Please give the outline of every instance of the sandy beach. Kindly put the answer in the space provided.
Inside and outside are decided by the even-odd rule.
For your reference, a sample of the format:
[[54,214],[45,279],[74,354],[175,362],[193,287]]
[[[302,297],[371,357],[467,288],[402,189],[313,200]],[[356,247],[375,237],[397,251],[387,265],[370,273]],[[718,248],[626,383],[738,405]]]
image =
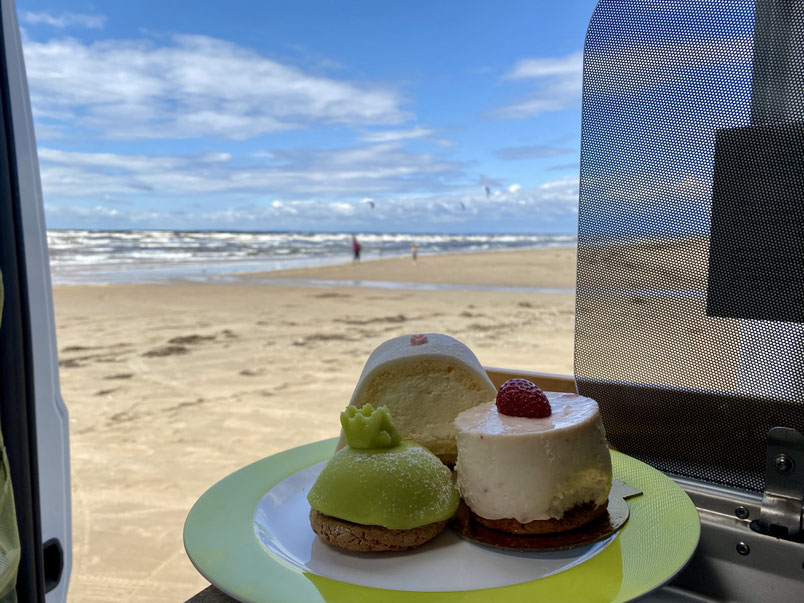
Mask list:
[[[73,508],[74,560],[69,596],[75,602],[185,600],[208,585],[187,559],[181,542],[184,517],[197,498],[218,480],[242,466],[288,448],[337,435],[339,412],[347,403],[366,358],[379,343],[398,334],[442,331],[467,343],[485,366],[572,374],[574,294],[537,292],[533,289],[570,290],[574,287],[575,248],[422,256],[415,265],[409,257],[241,277],[228,284],[58,286],[54,288],[62,393],[70,411]],[[429,289],[353,286],[368,281],[407,283],[448,283],[452,289]]]

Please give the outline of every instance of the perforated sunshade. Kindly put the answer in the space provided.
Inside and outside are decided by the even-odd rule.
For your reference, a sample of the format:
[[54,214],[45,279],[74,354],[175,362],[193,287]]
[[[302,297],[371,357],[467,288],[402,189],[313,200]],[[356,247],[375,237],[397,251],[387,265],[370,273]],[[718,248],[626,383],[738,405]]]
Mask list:
[[580,196],[575,371],[580,392],[599,401],[609,439],[615,447],[668,472],[750,490],[764,488],[765,436],[774,425],[804,430],[804,28],[804,2],[789,0],[730,1],[601,0],[591,21],[585,45]]

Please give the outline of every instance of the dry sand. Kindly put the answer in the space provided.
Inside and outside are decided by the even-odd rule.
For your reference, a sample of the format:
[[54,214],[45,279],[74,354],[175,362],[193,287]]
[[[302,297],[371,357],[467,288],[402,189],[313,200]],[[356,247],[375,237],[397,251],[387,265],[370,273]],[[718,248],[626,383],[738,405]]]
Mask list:
[[567,374],[572,374],[574,294],[509,291],[499,287],[573,289],[575,249],[422,256],[416,264],[405,258],[270,274],[266,276],[286,278],[416,282],[498,287],[486,289],[413,290],[346,286],[316,287],[267,285],[248,276],[234,284],[57,286],[54,292],[60,355],[62,393],[70,412],[73,505],[74,559],[69,598],[81,602],[185,600],[208,584],[189,563],[182,546],[182,525],[192,504],[212,484],[241,466],[282,450],[338,434],[338,413],[346,405],[367,356],[382,341],[400,334],[435,331],[451,334],[470,346],[484,365]]

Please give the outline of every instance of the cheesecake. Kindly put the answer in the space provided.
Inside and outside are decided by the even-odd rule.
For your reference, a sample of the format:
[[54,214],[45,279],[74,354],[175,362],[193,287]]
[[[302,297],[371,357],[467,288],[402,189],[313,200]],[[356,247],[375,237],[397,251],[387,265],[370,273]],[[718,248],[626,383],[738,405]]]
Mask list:
[[[496,400],[490,400],[460,413],[455,420],[458,453],[456,468],[458,488],[464,501],[480,523],[503,531],[524,534],[552,533],[577,528],[605,513],[612,480],[612,467],[604,430],[597,403],[593,399],[575,394],[538,391],[547,405],[547,411],[527,416],[512,416],[501,411]],[[500,396],[506,391],[508,382],[501,387]]]

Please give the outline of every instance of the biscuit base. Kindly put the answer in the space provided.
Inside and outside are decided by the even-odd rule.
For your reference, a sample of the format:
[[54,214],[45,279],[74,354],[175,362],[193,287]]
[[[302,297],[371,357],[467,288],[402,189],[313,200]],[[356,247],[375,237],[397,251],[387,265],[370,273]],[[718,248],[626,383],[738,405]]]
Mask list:
[[484,518],[471,511],[472,518],[479,523],[494,530],[513,534],[530,535],[538,535],[559,533],[576,529],[602,516],[607,511],[608,500],[601,505],[596,505],[592,502],[579,504],[567,511],[562,518],[558,519],[535,520],[524,524],[513,518],[508,518],[493,520]]
[[309,517],[313,531],[323,540],[331,545],[348,551],[365,552],[390,551],[402,551],[420,546],[434,538],[443,531],[447,524],[447,520],[428,524],[408,530],[397,530],[375,525],[364,525],[351,522],[332,517],[311,509]]

